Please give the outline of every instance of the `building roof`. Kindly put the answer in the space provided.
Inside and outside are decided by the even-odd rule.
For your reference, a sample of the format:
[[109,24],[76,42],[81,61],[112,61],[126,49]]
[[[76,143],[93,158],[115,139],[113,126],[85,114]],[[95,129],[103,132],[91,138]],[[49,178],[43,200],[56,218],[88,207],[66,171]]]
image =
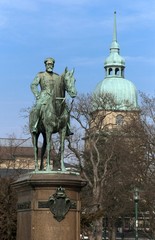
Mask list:
[[[137,91],[134,85],[131,81],[128,80],[120,77],[113,77],[109,78],[105,78],[104,81],[99,82],[97,86],[96,87],[95,93],[98,93],[101,97],[104,92],[104,94],[108,93],[110,98],[110,96],[113,97],[114,101],[114,106],[113,110],[134,110],[138,109],[138,102],[137,95]],[[108,104],[106,107],[109,110]]]
[[[24,138],[19,139],[15,138],[0,138],[0,147],[4,146],[7,147],[11,147],[9,146],[16,147],[33,147],[32,140],[32,139],[30,136],[29,138],[23,139]],[[43,146],[42,145],[42,143],[40,142],[38,142],[39,147]]]
[[33,147],[31,138],[30,137],[26,139],[7,138],[0,138],[0,146],[10,147],[11,146],[18,147],[16,146],[25,147]]
[[3,160],[13,160],[11,159],[19,157],[32,158],[34,156],[34,152],[33,145],[31,139],[32,138],[23,139],[5,138],[0,138],[0,159]]

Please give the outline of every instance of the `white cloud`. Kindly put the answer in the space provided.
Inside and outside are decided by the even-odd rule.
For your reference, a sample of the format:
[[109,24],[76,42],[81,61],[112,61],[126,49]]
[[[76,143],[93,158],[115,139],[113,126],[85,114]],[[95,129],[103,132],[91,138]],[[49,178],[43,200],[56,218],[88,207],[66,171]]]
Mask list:
[[4,15],[0,15],[0,26],[1,30],[3,27],[4,29],[7,24],[8,26],[8,18]]
[[101,56],[103,57],[91,57],[93,58],[87,57],[81,57],[83,58],[77,57],[72,59],[72,61],[73,65],[80,66],[92,66],[96,65],[100,66],[100,64],[103,64],[103,59],[106,57]]
[[10,9],[14,9],[28,11],[26,10],[33,11],[37,9],[38,4],[36,0],[32,1],[34,0],[0,0],[0,4],[1,10],[2,12],[2,8],[5,9],[9,10]]
[[[90,4],[88,5],[93,4],[94,4],[94,1],[92,1],[92,3],[91,2],[91,0],[55,0],[57,1],[53,0],[39,0],[39,2],[46,3],[46,2],[49,3],[56,5],[60,5],[65,6],[69,5],[72,6],[77,5],[75,6],[81,5]],[[97,3],[97,0],[96,1]]]
[[137,0],[133,2],[131,1],[129,1],[124,10],[123,10],[121,15],[119,15],[118,20],[119,18],[119,22],[123,29],[126,28],[128,31],[128,28],[132,28],[134,29],[139,28],[137,29],[149,27],[153,28],[152,27],[152,23],[154,26],[155,17],[155,13],[154,15],[155,9],[155,1],[153,0]]
[[144,56],[125,56],[124,58],[128,61],[132,62],[133,64],[133,62],[140,63],[155,65],[155,58],[152,58]]

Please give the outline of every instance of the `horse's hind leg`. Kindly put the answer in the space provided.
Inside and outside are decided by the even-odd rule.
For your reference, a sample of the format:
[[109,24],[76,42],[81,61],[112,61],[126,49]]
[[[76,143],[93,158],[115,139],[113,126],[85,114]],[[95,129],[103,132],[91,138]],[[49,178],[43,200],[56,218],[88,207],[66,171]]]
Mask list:
[[38,144],[37,146],[38,142],[38,135],[37,134],[33,134],[33,139],[34,151],[35,165],[35,171],[38,171]]
[[43,170],[44,168],[44,157],[46,149],[47,143],[46,138],[46,134],[42,134],[43,136],[43,144],[41,150],[41,159],[40,170]]

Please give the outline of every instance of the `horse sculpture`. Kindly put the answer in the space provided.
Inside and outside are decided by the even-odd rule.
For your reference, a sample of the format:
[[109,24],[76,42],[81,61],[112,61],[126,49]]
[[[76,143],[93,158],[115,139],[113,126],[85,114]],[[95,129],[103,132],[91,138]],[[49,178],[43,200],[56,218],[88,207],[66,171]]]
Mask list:
[[30,117],[29,121],[30,131],[32,136],[32,140],[34,148],[35,168],[37,172],[39,168],[38,161],[38,138],[41,133],[43,137],[43,143],[41,151],[41,155],[40,170],[44,170],[44,165],[43,161],[45,153],[47,153],[46,164],[46,171],[50,171],[54,169],[50,167],[51,150],[51,146],[52,134],[59,133],[60,139],[60,150],[61,160],[60,158],[61,171],[66,171],[64,164],[64,151],[66,131],[69,118],[69,111],[67,108],[65,99],[66,91],[73,99],[77,93],[75,87],[75,79],[73,75],[75,70],[68,71],[66,67],[64,74],[60,75],[55,85],[54,89],[50,89],[50,96],[46,104],[43,104],[40,111],[40,117],[37,126],[37,131],[34,133],[32,130],[34,109],[30,113]]

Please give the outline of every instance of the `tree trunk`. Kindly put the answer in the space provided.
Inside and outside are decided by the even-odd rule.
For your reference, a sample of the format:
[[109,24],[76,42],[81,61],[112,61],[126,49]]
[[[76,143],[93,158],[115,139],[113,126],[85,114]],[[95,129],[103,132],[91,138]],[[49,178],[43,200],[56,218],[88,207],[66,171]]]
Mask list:
[[151,210],[150,213],[151,213],[150,216],[150,225],[151,235],[152,239],[155,239],[155,225],[154,218],[154,214]]
[[94,240],[94,236],[93,231],[89,231],[91,232],[88,232],[88,239],[90,240]]
[[93,223],[94,227],[94,232],[91,232],[89,235],[88,233],[89,240],[102,240],[103,225],[103,219],[101,216],[98,220],[97,218]]
[[116,240],[116,227],[114,225],[112,228],[112,233],[111,240]]
[[113,224],[109,227],[108,231],[109,229],[109,240],[116,240],[116,228],[114,224]]
[[96,220],[96,239],[94,240],[102,240],[103,225],[103,217],[99,218],[101,219]]

